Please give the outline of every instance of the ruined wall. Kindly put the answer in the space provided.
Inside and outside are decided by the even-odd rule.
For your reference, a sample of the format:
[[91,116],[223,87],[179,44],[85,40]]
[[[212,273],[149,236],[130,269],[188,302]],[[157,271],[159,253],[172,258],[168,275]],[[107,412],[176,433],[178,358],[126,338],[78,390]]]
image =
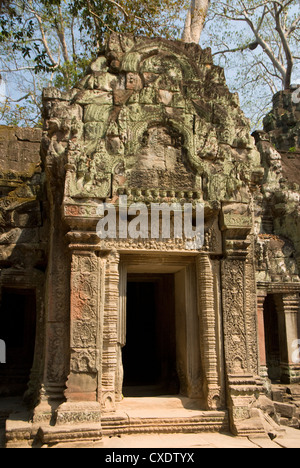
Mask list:
[[291,86],[290,89],[276,93],[273,97],[273,108],[266,116],[263,121],[264,131],[268,133],[271,141],[274,144],[275,148],[281,152],[299,153],[300,143],[300,103],[298,102],[297,86]]
[[[257,232],[260,245],[264,251],[265,260],[261,269],[269,281],[299,282],[300,262],[300,142],[300,104],[293,103],[292,97],[293,89],[277,93],[273,99],[273,110],[264,118],[264,131],[255,132],[256,143],[261,155],[261,162],[265,172],[261,192],[260,209],[256,212]],[[258,280],[262,279],[264,274],[260,272]]]
[[[25,364],[31,368],[31,376],[30,383],[27,393],[28,399],[36,398],[43,370],[44,316],[44,293],[45,279],[44,272],[47,265],[48,243],[47,202],[44,183],[45,178],[40,155],[40,146],[42,133],[41,129],[35,129],[8,127],[0,127],[0,304],[1,308],[0,323],[0,334],[7,339],[8,353],[7,363],[1,366],[0,387],[0,394],[13,394],[28,383],[28,374],[23,375]],[[29,336],[36,337],[36,346],[39,351],[34,357],[28,358],[30,362],[25,362],[27,351],[34,348],[34,339],[32,344],[28,342],[25,350],[23,343],[30,340]],[[29,309],[23,310],[21,298],[26,299],[26,294],[31,294],[33,314]],[[12,362],[12,353],[16,353],[15,357],[17,361]],[[11,317],[9,323],[4,315]],[[8,300],[7,291],[12,302]],[[25,329],[31,325],[32,330]],[[18,310],[17,303],[22,310]],[[31,316],[36,312],[36,317]]]
[[40,152],[41,130],[37,129],[26,129],[10,127],[0,127],[0,256],[0,265],[11,266],[23,268],[30,268],[45,264],[45,243],[47,239],[47,234],[44,230],[43,216],[44,188],[44,176],[41,164]]
[[271,300],[273,304],[273,312],[272,326],[260,335],[266,337],[278,332],[279,344],[275,345],[279,358],[271,357],[273,352],[269,349],[265,355],[265,346],[267,342],[260,338],[261,360],[261,374],[264,374],[263,366],[267,364],[266,357],[269,353],[270,362],[277,359],[277,366],[278,375],[282,382],[299,382],[300,376],[300,367],[294,351],[297,347],[300,334],[300,190],[299,182],[300,178],[300,152],[299,143],[300,129],[299,125],[300,111],[300,104],[293,102],[294,88],[277,93],[273,98],[273,110],[264,118],[264,131],[255,132],[256,144],[261,154],[261,162],[264,172],[261,190],[255,198],[255,211],[256,233],[255,241],[256,263],[256,273],[258,304],[258,317],[263,331],[264,304]]

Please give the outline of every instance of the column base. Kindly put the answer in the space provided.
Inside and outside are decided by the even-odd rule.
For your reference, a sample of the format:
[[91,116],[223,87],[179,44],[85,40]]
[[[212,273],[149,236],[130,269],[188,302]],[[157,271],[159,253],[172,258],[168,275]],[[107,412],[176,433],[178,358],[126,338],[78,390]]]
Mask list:
[[263,379],[268,379],[268,369],[266,365],[261,365],[259,369],[259,376]]
[[57,408],[56,413],[56,425],[74,424],[89,423],[101,423],[101,408],[100,403],[87,401],[88,402],[64,402]]
[[263,382],[258,382],[252,374],[241,373],[241,374],[228,375],[228,384],[230,427],[232,433],[237,436],[259,435],[266,434],[265,427],[263,423],[263,419],[259,411],[254,408],[256,402],[259,396]]
[[82,442],[102,440],[101,413],[101,408],[98,402],[91,402],[64,402],[56,409],[56,423],[54,426],[48,425],[42,425],[39,429],[37,437],[41,445],[52,445],[62,443],[78,441]]

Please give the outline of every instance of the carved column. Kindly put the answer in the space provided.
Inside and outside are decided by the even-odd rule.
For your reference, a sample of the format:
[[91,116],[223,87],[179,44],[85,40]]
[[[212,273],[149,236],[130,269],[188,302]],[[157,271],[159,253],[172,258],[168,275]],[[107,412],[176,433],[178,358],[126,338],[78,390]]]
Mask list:
[[104,314],[103,331],[102,354],[102,370],[101,393],[98,397],[102,407],[105,411],[115,411],[116,376],[117,366],[119,361],[118,352],[118,326],[119,304],[119,264],[120,256],[116,251],[112,251],[106,258],[105,285],[105,299]]
[[200,253],[197,257],[196,261],[197,267],[198,301],[199,316],[200,324],[202,360],[205,374],[204,392],[206,399],[208,409],[216,409],[221,407],[221,394],[219,370],[218,353],[217,347],[216,312],[214,297],[214,292],[212,268],[208,253]]
[[69,351],[68,334],[69,327],[68,323],[69,319],[70,283],[69,253],[62,224],[57,201],[51,209],[51,222],[52,226],[50,240],[50,247],[48,269],[47,267],[45,298],[45,307],[44,344],[44,354],[40,355],[39,359],[44,361],[44,366],[39,405],[35,408],[33,418],[34,422],[50,421],[53,416],[53,408],[65,399],[63,394],[68,373],[68,355]]
[[267,293],[263,291],[258,291],[257,296],[257,312],[258,336],[259,358],[259,375],[263,378],[267,378],[268,374],[266,356],[265,336],[264,315],[264,306],[265,300]]
[[97,401],[99,370],[99,356],[101,329],[101,318],[103,307],[103,285],[101,281],[102,262],[95,252],[91,251],[80,250],[80,246],[72,252],[70,288],[70,371],[66,386],[65,396],[67,401],[60,406],[57,412],[57,424],[87,422],[100,423],[101,417],[100,405]]
[[299,347],[300,331],[299,326],[300,304],[300,300],[298,292],[293,294],[276,295],[276,303],[278,312],[279,326],[280,355],[281,367],[281,381],[285,383],[300,382],[300,363],[298,362],[298,355],[297,351]]
[[115,389],[116,399],[117,402],[122,400],[122,394],[124,374],[122,358],[122,349],[126,343],[126,317],[127,295],[127,266],[120,262],[119,271],[119,302],[118,321],[117,356],[116,381]]
[[65,384],[68,366],[66,357],[68,356],[68,340],[66,340],[68,331],[69,290],[68,251],[57,243],[57,251],[53,254],[55,258],[53,263],[50,267],[50,273],[48,277],[46,296],[46,310],[47,314],[46,337],[47,342],[46,349],[45,388],[46,392],[50,399],[62,398]]
[[224,252],[225,256],[222,262],[222,294],[225,361],[228,394],[228,405],[232,432],[239,435],[254,433],[265,433],[261,420],[253,418],[254,412],[253,407],[259,390],[257,378],[255,374],[258,370],[257,341],[253,341],[254,336],[256,340],[256,308],[254,299],[256,298],[256,288],[253,270],[254,261],[250,235],[252,227],[252,220],[249,205],[237,203],[227,203],[223,208],[221,223],[223,232]]
[[228,257],[222,262],[222,289],[223,303],[224,325],[225,349],[225,353],[227,369],[230,374],[243,374],[248,372],[248,361],[246,341],[245,313],[244,292],[244,288],[245,268],[244,259],[240,259]]

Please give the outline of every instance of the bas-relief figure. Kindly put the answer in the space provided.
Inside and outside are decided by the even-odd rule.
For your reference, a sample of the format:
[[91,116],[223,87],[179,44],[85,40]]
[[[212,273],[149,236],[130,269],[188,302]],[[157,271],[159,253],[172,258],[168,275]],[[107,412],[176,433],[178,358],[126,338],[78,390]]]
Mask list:
[[[275,124],[278,102],[299,121],[299,111],[293,107],[287,93],[274,98],[274,117],[266,116],[265,131],[250,135],[249,123],[240,109],[237,95],[229,93],[222,69],[213,65],[210,50],[181,42],[113,35],[107,43],[105,52],[92,63],[85,77],[66,94],[50,87],[44,91],[44,130],[40,138],[43,173],[32,166],[24,184],[32,199],[45,205],[38,242],[26,245],[34,254],[30,263],[23,262],[23,277],[42,298],[37,305],[37,343],[43,351],[38,362],[35,358],[27,395],[33,406],[33,423],[41,425],[39,435],[45,443],[71,438],[99,438],[105,433],[121,433],[129,429],[118,413],[126,379],[125,354],[130,327],[139,326],[129,321],[126,303],[128,283],[152,283],[157,303],[163,304],[165,291],[166,304],[159,313],[161,329],[172,325],[172,345],[156,345],[165,365],[161,380],[172,382],[173,391],[196,401],[204,416],[195,422],[191,430],[219,430],[226,427],[238,435],[258,434],[277,430],[277,421],[266,416],[262,400],[271,395],[268,371],[270,352],[265,336],[266,314],[277,314],[280,343],[279,376],[283,382],[300,382],[300,366],[292,361],[289,341],[299,339],[300,244],[299,232],[299,185],[288,183],[293,161],[284,157],[272,144],[284,140],[285,127],[280,140]],[[99,239],[96,233],[98,204],[104,202],[117,206],[120,194],[126,194],[129,202],[156,203],[204,203],[205,239],[202,248],[187,249],[186,244],[175,239]],[[10,256],[1,249],[1,288],[16,287],[12,278],[18,269],[20,242],[12,242],[16,227],[7,223],[8,205],[15,214],[23,203],[18,192],[12,206],[11,193],[4,196],[1,210],[2,242],[12,251]],[[268,310],[269,296],[274,296],[274,311]],[[37,192],[33,177],[38,178],[43,190]],[[162,332],[157,332],[157,343],[166,340]],[[163,420],[154,430],[164,431]],[[137,422],[134,430],[142,432],[142,426]],[[41,269],[41,249],[43,253],[43,273]]]

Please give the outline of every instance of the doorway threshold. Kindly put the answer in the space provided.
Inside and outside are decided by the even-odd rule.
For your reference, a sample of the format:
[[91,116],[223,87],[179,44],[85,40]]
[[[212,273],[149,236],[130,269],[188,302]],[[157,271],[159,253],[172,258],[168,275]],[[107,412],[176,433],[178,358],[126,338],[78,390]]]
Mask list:
[[179,395],[161,395],[163,396],[145,397],[127,397],[117,404],[116,412],[104,414],[101,420],[103,435],[110,436],[115,436],[146,433],[195,433],[208,431],[213,432],[220,432],[229,430],[228,414],[226,410],[220,410],[212,411],[204,410],[199,400],[190,399]]
[[[142,398],[146,397],[169,398],[172,396],[174,397],[178,395],[178,386],[177,382],[172,385],[167,386],[162,384],[154,385],[135,385],[123,387],[123,401],[129,398]],[[173,385],[173,390],[172,388]]]

